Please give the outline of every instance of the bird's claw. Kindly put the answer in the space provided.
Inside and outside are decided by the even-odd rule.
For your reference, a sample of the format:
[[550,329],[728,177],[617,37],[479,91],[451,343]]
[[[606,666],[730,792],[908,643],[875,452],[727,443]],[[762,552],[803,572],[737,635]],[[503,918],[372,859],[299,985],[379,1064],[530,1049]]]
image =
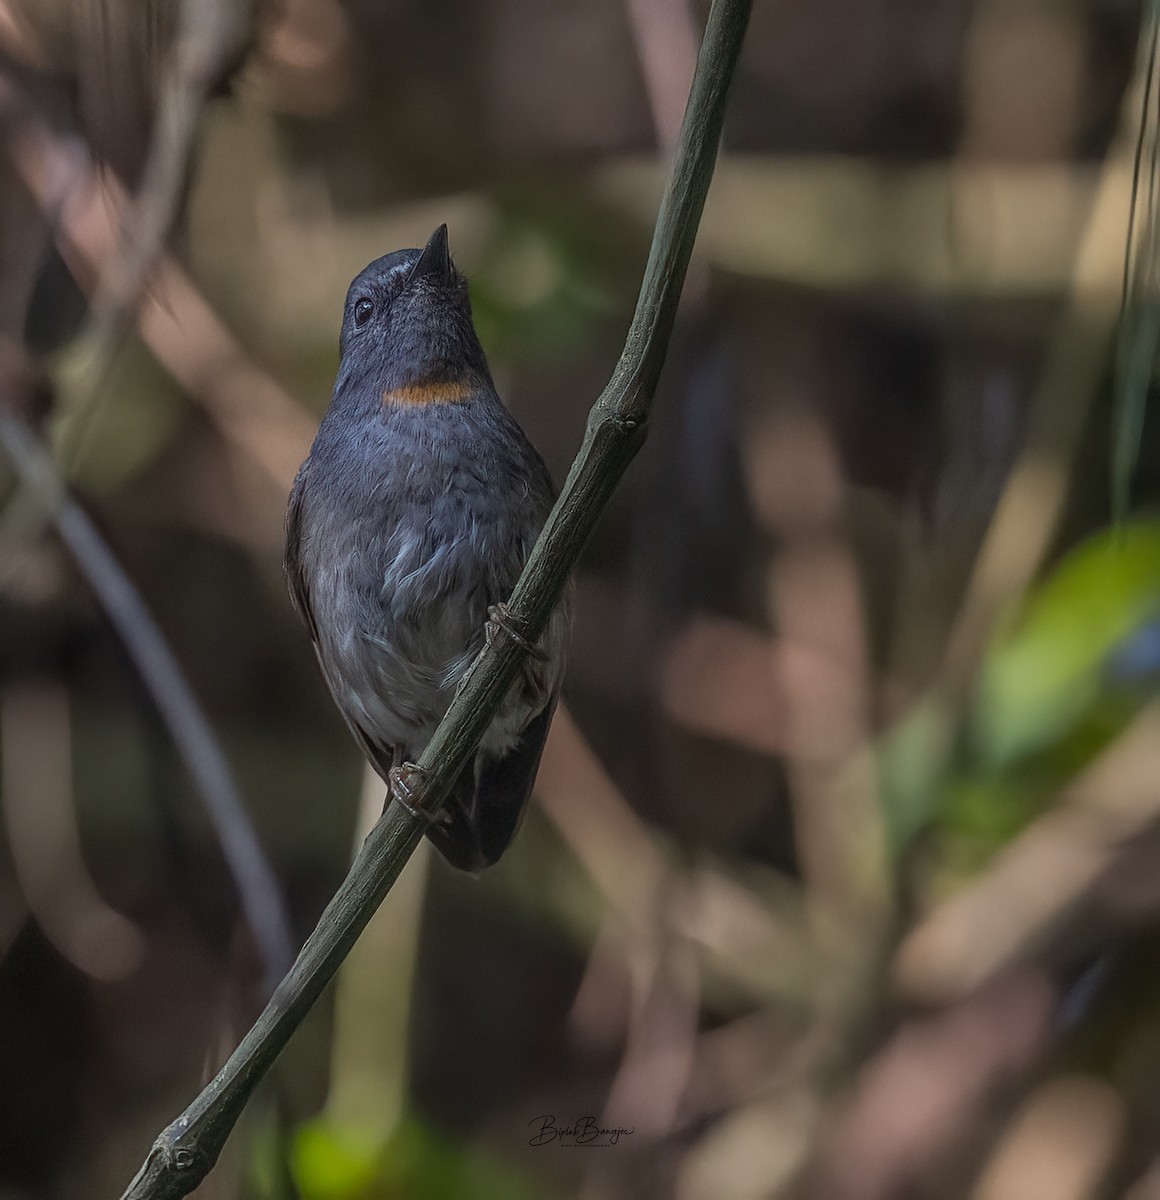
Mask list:
[[515,643],[532,656],[542,661],[547,661],[548,655],[525,636],[516,625],[507,603],[499,603],[489,606],[486,624],[486,636],[488,645],[492,645],[501,629]]
[[412,816],[426,824],[447,823],[450,819],[449,814],[442,808],[435,812],[430,812],[413,802],[416,784],[427,773],[426,769],[414,763],[404,762],[392,767],[388,773],[388,781],[391,799],[395,800]]

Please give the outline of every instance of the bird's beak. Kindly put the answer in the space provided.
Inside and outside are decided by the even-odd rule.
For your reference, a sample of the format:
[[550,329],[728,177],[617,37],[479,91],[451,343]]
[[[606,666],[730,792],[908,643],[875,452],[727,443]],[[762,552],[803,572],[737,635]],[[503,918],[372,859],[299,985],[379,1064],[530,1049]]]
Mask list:
[[447,225],[442,223],[432,234],[419,258],[412,268],[406,282],[406,287],[421,277],[431,276],[444,279],[449,278],[451,271],[451,262],[448,248]]

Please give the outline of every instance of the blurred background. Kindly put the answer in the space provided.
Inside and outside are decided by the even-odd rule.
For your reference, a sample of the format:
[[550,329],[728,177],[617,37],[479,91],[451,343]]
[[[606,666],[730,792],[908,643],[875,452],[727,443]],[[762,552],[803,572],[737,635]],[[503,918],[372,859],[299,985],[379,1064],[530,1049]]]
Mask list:
[[[1155,7],[1122,0],[765,0],[756,6],[650,435],[580,563],[574,651],[533,803],[513,850],[479,880],[457,875],[422,848],[243,1118],[199,1197],[312,1199],[1063,1200],[1160,1197],[1160,432],[1148,403],[1157,341]],[[156,1136],[221,1065],[332,895],[383,798],[332,706],[281,580],[281,526],[288,487],[330,393],[344,289],[366,262],[448,225],[500,391],[561,481],[623,343],[706,11],[688,0],[0,0],[0,1198],[118,1196]]]

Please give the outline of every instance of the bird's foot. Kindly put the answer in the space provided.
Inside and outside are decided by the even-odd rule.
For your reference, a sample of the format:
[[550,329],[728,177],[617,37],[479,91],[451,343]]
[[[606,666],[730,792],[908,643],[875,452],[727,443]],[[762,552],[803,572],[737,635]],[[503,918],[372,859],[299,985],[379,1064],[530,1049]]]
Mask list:
[[507,603],[498,603],[489,607],[486,624],[486,636],[488,645],[493,644],[500,630],[530,655],[542,661],[547,661],[548,655],[525,636],[517,626]]
[[447,823],[450,819],[449,815],[443,807],[432,813],[414,802],[416,785],[427,773],[426,769],[414,763],[402,762],[389,769],[388,778],[391,799],[397,800],[402,807],[414,817],[426,824]]

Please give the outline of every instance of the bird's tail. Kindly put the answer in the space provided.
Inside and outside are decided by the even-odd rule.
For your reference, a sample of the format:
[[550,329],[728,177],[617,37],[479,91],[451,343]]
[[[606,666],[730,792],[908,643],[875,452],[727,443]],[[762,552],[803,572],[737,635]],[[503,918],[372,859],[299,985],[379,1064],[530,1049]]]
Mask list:
[[427,835],[451,865],[463,870],[476,873],[498,861],[515,836],[532,789],[556,702],[554,697],[526,729],[518,744],[506,755],[494,759],[481,754],[464,770],[446,805],[447,820],[432,823]]

